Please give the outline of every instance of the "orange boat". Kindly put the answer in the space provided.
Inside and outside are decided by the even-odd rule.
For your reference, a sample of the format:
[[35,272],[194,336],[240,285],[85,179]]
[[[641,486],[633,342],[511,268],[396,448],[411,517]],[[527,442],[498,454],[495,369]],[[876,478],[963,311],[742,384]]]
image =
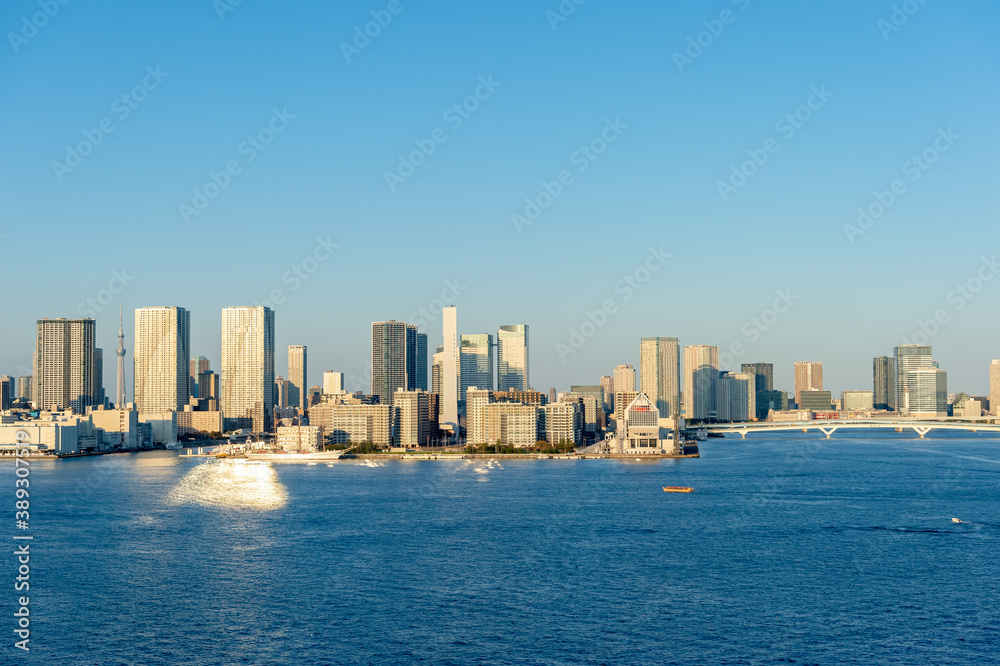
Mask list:
[[694,488],[690,487],[681,487],[669,486],[667,487],[663,487],[663,492],[675,492],[690,493],[694,491]]

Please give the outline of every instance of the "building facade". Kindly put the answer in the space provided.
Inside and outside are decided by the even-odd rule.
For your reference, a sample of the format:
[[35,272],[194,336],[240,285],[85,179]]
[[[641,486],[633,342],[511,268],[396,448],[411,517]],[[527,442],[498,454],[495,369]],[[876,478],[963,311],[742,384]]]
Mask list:
[[306,400],[308,387],[307,364],[307,345],[290,345],[288,349],[288,379],[290,383],[289,398],[289,406],[303,409],[307,407]]
[[379,396],[383,405],[391,405],[394,393],[401,389],[406,390],[408,385],[407,360],[407,349],[408,325],[404,322],[392,320],[372,323],[372,373],[371,394]]
[[680,393],[679,379],[680,363],[679,342],[677,338],[663,337],[647,337],[640,340],[639,379],[639,390],[645,394],[655,403],[662,418],[668,418],[678,414],[677,400]]
[[693,421],[706,421],[717,418],[717,385],[719,374],[719,356],[718,347],[705,345],[684,346],[684,402],[686,419]]
[[429,393],[423,390],[398,391],[394,399],[395,421],[395,445],[399,447],[412,448],[424,447],[429,445],[431,436],[429,414]]
[[493,372],[494,364],[494,340],[492,334],[463,334],[460,341],[460,395],[463,400],[469,387],[492,390],[494,386]]
[[497,378],[497,391],[516,390],[526,390],[530,388],[529,377],[529,341],[527,325],[504,325],[499,328],[497,336],[498,363]]
[[230,307],[222,310],[222,355],[220,385],[221,389],[221,406],[227,430],[250,428],[255,432],[270,432],[273,427],[273,387],[275,379],[275,323],[274,312],[266,306],[250,307]]
[[918,369],[929,368],[933,366],[932,350],[931,346],[910,344],[894,347],[894,362],[896,374],[895,399],[896,409],[904,414],[910,412],[908,404],[912,388],[909,384],[911,372]]
[[41,319],[37,321],[33,376],[34,380],[34,402],[37,408],[45,411],[70,409],[81,415],[87,408],[95,405],[98,391],[95,367],[95,321],[89,318],[73,320],[67,319]]
[[188,404],[191,393],[189,385],[191,365],[190,360],[190,314],[186,309],[178,307],[148,307],[135,309],[134,370],[133,376],[134,384],[133,399],[140,414],[180,411]]
[[907,381],[908,401],[908,413],[912,416],[947,416],[948,408],[947,372],[938,368],[930,367],[918,367],[908,373]]
[[718,381],[717,417],[719,421],[728,422],[746,422],[756,418],[756,375],[749,373],[740,373],[730,372],[722,376]]
[[896,398],[896,383],[895,358],[887,356],[873,358],[873,409],[883,411],[896,411],[897,407]]
[[801,394],[806,391],[823,391],[823,364],[820,362],[796,362],[794,366],[795,390],[795,400],[797,405],[801,406]]

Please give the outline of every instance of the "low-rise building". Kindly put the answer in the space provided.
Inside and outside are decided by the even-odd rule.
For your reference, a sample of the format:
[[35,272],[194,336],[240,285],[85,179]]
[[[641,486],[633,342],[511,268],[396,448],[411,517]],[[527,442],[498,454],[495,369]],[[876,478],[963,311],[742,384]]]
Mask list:
[[290,452],[315,452],[323,450],[321,429],[317,426],[293,426],[289,427],[277,427],[276,432],[276,443],[279,450]]
[[308,414],[310,425],[320,427],[325,441],[334,444],[359,443],[372,443],[378,445],[389,445],[392,441],[392,409],[391,405],[369,404],[343,404],[332,400],[311,406]]
[[848,390],[841,393],[841,411],[872,411],[874,408],[874,395],[873,391],[865,390]]

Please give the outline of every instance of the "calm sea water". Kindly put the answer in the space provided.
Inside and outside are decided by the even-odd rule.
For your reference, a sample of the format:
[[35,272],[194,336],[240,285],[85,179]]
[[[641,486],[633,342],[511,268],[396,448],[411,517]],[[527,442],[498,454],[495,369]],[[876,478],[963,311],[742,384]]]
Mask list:
[[[33,464],[31,469],[33,554],[31,588],[31,654],[12,649],[16,593],[8,585],[0,662],[51,664],[216,664],[513,663],[546,664],[994,663],[1000,651],[998,555],[1000,540],[1000,439],[977,436],[837,435],[831,441],[799,434],[706,442],[700,459],[675,461],[387,461],[371,468],[360,462],[272,465],[178,458],[170,451]],[[13,466],[2,466],[10,537],[13,530]],[[694,485],[695,494],[664,494],[662,485]],[[7,557],[10,580],[16,575],[14,557]]]

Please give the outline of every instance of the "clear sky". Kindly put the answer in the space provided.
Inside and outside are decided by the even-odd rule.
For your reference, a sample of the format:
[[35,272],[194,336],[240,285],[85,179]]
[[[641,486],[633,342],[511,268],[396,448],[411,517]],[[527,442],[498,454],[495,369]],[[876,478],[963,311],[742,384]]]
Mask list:
[[[888,353],[937,315],[943,322],[929,339],[954,391],[987,392],[987,363],[1000,356],[997,268],[981,263],[996,256],[1000,5],[990,0],[908,2],[852,1],[573,2],[543,1],[266,2],[262,1],[58,2],[11,0],[1,8],[0,260],[7,269],[0,323],[0,373],[23,374],[30,367],[35,318],[96,314],[109,394],[113,394],[118,305],[124,305],[129,349],[134,307],[178,304],[192,311],[192,356],[205,355],[219,368],[221,307],[263,303],[277,289],[278,374],[286,373],[287,344],[309,345],[311,385],[325,368],[363,377],[370,357],[370,322],[387,319],[415,320],[455,280],[460,333],[495,332],[502,324],[529,324],[531,382],[538,390],[594,382],[618,363],[637,364],[640,336],[677,336],[683,344],[744,345],[726,367],[749,361],[774,361],[778,387],[791,391],[794,360],[824,361],[828,389],[871,388],[871,357]],[[577,350],[570,332],[610,300],[613,312]],[[431,348],[441,342],[440,314],[426,319]],[[884,214],[858,225],[858,208],[884,206]],[[791,304],[769,314],[780,289]],[[631,290],[625,276],[647,280]]]

